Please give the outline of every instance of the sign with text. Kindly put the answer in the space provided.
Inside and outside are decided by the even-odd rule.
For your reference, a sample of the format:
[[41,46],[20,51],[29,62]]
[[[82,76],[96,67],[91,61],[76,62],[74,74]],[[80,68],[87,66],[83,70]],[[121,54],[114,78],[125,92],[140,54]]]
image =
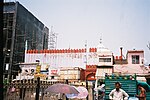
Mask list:
[[53,69],[51,70],[51,74],[56,74],[58,71],[59,70]]

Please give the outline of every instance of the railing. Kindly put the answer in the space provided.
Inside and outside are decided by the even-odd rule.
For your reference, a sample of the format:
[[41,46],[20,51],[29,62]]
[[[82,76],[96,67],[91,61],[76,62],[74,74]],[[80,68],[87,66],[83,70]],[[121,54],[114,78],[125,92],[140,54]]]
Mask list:
[[[3,87],[4,89],[3,95],[4,99],[2,100],[35,100],[35,97],[37,85],[37,80],[29,79],[31,80],[19,80],[13,81],[9,84],[7,84]],[[57,96],[56,94],[54,97],[54,94],[48,94],[44,95],[44,90],[50,86],[57,83],[65,83],[65,81],[42,81],[41,79],[40,84],[40,89],[39,87],[40,93],[39,100],[47,100],[42,98],[46,98],[46,97],[50,99],[51,98],[56,98]]]
[[[52,81],[46,81],[40,80],[40,86],[39,91],[40,91],[39,95],[39,99],[36,99],[36,92],[37,84],[37,80],[30,79],[28,80],[17,80],[13,81],[9,84],[4,85],[3,90],[4,88],[3,96],[3,100],[58,100],[59,97],[58,94],[50,93],[44,93],[44,90],[50,86],[57,83],[66,83],[66,80]],[[89,96],[88,97],[89,100],[94,100],[93,97],[93,88],[92,84],[89,84],[88,87]],[[66,98],[64,94],[63,96],[63,100],[66,100]],[[69,82],[69,84],[71,84],[77,86],[79,86],[74,84]],[[76,100],[75,98],[74,100]]]

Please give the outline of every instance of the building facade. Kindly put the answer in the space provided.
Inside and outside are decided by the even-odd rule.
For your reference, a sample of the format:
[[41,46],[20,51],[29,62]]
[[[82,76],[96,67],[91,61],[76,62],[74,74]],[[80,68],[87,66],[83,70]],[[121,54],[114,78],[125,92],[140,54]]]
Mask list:
[[[90,48],[86,50],[84,49],[64,49],[46,50],[38,50],[40,51],[32,50],[28,50],[26,53],[25,63],[33,63],[37,60],[39,60],[41,64],[47,64],[51,68],[53,67],[57,69],[66,68],[65,70],[70,67],[74,68],[75,67],[83,68],[85,70],[84,73],[85,76],[84,79],[92,80],[101,79],[99,78],[104,79],[106,73],[109,74],[115,73],[132,74],[136,73],[139,74],[143,74],[148,73],[149,69],[147,69],[144,65],[144,51],[142,50],[128,50],[127,53],[126,58],[124,58],[121,56],[114,56],[112,52],[107,48],[105,48],[101,43],[96,49],[94,48]],[[85,64],[85,59],[87,59],[86,63]],[[84,52],[87,51],[89,52]]]
[[142,50],[128,50],[126,55],[126,59],[124,59],[121,57],[118,59],[114,59],[115,61],[114,67],[114,71],[120,73],[120,72],[126,74],[131,74],[135,73],[140,74],[148,73],[149,72],[149,68],[145,67],[144,62],[144,51]]
[[114,65],[113,60],[114,60],[113,57],[113,53],[107,48],[102,45],[104,44],[99,44],[97,48],[97,57],[98,61],[96,73],[96,79],[100,79],[98,78],[104,79],[106,73],[107,73],[111,74],[114,70],[113,69],[113,63]]
[[24,62],[25,56],[25,46],[26,44],[26,48],[31,49],[38,49],[36,50],[47,49],[48,47],[48,41],[49,29],[38,19],[30,12],[23,6],[18,2],[6,2],[4,3],[3,14],[3,24],[4,22],[3,31],[3,38],[4,42],[3,53],[4,57],[3,70],[5,76],[3,77],[7,77],[7,75],[15,75],[19,69],[19,68],[16,63],[20,63]]
[[59,73],[60,77],[57,79],[62,80],[67,80],[71,82],[78,82],[80,79],[80,75],[81,73],[80,72],[81,68],[77,67],[73,67],[75,68],[60,68],[60,72]]

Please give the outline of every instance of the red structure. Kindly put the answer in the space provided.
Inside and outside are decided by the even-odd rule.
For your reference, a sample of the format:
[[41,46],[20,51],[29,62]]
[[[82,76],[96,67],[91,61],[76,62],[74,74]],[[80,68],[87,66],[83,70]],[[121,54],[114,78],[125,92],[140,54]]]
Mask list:
[[98,65],[86,65],[85,74],[85,80],[92,81],[96,80],[95,76],[96,72],[96,68],[98,68],[96,66]]
[[80,69],[80,79],[81,81],[85,81],[85,70],[84,69]]

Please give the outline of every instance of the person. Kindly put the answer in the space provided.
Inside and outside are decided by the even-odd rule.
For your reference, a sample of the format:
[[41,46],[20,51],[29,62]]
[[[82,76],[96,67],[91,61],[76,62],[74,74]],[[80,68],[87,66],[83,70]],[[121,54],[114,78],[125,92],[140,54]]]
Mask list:
[[98,91],[97,89],[98,93],[98,100],[104,100],[105,94],[105,85],[104,84],[100,84],[100,86],[98,86]]
[[136,95],[137,98],[139,98],[139,100],[146,100],[146,91],[139,83],[138,86],[137,86],[140,92],[139,95]]
[[121,88],[121,83],[120,82],[116,82],[115,85],[115,89],[112,90],[109,95],[109,99],[112,100],[128,100],[129,95],[122,89]]
[[60,92],[58,95],[58,100],[62,100],[62,94]]

